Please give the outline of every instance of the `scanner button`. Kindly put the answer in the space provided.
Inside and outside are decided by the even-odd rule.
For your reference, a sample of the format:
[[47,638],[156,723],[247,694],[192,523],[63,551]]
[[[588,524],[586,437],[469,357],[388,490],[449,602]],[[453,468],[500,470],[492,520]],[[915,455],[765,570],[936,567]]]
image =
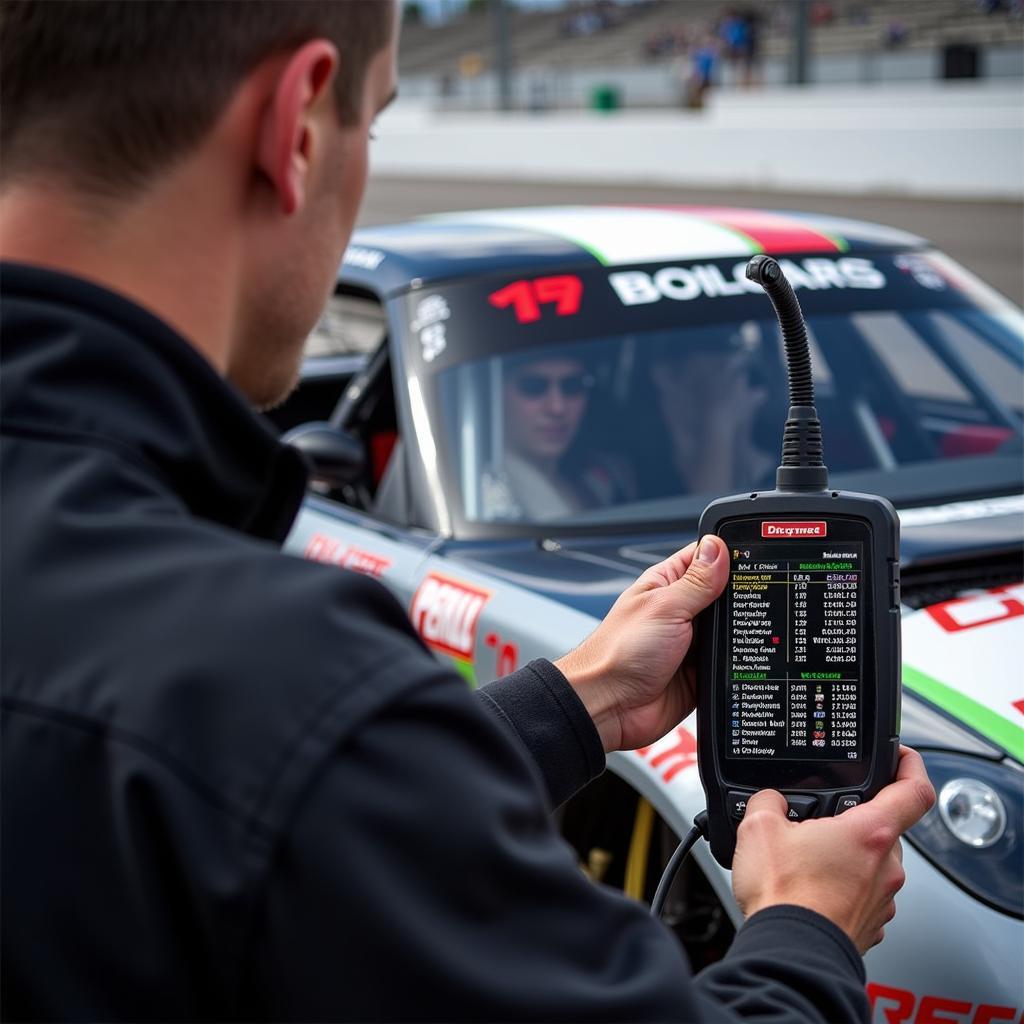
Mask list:
[[862,798],[857,794],[844,794],[839,796],[836,805],[835,814],[838,815],[860,804]]
[[728,812],[733,820],[738,822],[744,817],[749,797],[751,794],[739,792],[728,792],[727,802]]
[[802,821],[812,816],[817,807],[818,801],[816,797],[795,795],[785,796],[788,804],[787,818],[792,821]]

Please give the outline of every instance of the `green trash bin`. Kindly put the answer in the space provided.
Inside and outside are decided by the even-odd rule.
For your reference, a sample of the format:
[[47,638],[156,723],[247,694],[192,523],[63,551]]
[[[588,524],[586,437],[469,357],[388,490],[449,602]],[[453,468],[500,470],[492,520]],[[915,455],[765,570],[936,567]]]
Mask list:
[[621,95],[618,87],[611,84],[601,84],[594,87],[591,93],[591,109],[602,111],[615,111],[621,106]]

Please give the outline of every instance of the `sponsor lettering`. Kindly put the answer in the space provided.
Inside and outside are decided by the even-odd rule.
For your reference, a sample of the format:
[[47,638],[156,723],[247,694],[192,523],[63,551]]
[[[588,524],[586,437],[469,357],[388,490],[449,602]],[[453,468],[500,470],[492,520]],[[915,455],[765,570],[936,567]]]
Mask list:
[[385,258],[385,254],[379,251],[359,246],[350,246],[346,249],[343,259],[344,264],[368,270],[376,270]]
[[316,532],[311,538],[304,551],[304,557],[310,560],[334,565],[374,577],[379,577],[392,565],[391,560],[353,546],[347,546],[337,539]]
[[1015,584],[992,589],[983,594],[954,599],[931,606],[926,609],[928,615],[944,630],[951,633],[985,626],[1024,615],[1024,584]]
[[410,326],[410,330],[418,335],[424,361],[431,362],[444,352],[447,346],[445,322],[451,318],[451,311],[445,298],[437,293],[427,296],[418,302],[415,317]]
[[464,659],[471,659],[475,648],[476,628],[480,615],[490,596],[489,592],[431,572],[421,583],[413,598],[410,614],[413,624],[424,641],[436,651]]
[[[609,275],[609,282],[621,302],[627,306],[654,303],[664,298],[676,301],[688,301],[701,297],[716,298],[761,292],[760,287],[745,276],[746,261],[733,266],[728,278],[717,265],[709,264],[662,268],[653,273],[636,270],[616,272]],[[878,290],[886,287],[886,278],[870,259],[856,257],[810,258],[798,262],[782,258],[779,262],[794,290],[857,289]]]
[[517,644],[503,641],[497,633],[489,633],[485,638],[485,646],[496,650],[496,667],[495,678],[499,678],[515,671],[518,665],[519,655]]
[[761,526],[761,538],[827,537],[827,524],[823,521],[804,522],[786,521],[762,521]]
[[1000,1021],[1024,1021],[1024,1016],[1014,1007],[983,1003],[975,1004],[971,1002],[928,995],[918,996],[913,992],[900,988],[868,982],[867,993],[872,1011],[872,1020],[886,1024],[993,1024]]
[[648,747],[638,748],[635,753],[650,764],[651,768],[660,768],[661,781],[668,783],[683,770],[697,764],[697,751],[695,737],[681,724],[674,731]]

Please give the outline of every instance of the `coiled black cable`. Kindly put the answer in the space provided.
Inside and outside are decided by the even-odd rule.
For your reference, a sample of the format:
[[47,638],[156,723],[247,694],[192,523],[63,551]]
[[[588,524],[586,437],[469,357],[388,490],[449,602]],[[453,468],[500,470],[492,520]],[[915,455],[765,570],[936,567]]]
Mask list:
[[764,289],[775,309],[783,339],[787,364],[790,406],[784,431],[781,463],[777,476],[778,490],[822,490],[828,486],[828,474],[823,462],[823,446],[821,426],[814,403],[814,390],[807,332],[801,308],[794,292],[777,261],[769,256],[762,254],[753,257],[747,264],[746,276]]
[[747,278],[761,285],[772,303],[781,329],[786,355],[789,385],[789,400],[791,406],[814,406],[814,391],[807,333],[803,315],[798,299],[776,260],[766,255],[756,255],[748,263],[746,269]]

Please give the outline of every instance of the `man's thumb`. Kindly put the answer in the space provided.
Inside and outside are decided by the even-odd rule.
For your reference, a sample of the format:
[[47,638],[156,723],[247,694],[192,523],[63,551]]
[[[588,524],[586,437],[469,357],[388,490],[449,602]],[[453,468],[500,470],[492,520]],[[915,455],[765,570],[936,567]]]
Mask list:
[[759,791],[748,799],[744,819],[751,817],[753,813],[762,811],[788,819],[788,802],[778,791],[769,789]]
[[728,578],[729,565],[727,547],[718,537],[709,534],[702,538],[683,576],[672,584],[671,588],[680,613],[692,619],[721,595]]

